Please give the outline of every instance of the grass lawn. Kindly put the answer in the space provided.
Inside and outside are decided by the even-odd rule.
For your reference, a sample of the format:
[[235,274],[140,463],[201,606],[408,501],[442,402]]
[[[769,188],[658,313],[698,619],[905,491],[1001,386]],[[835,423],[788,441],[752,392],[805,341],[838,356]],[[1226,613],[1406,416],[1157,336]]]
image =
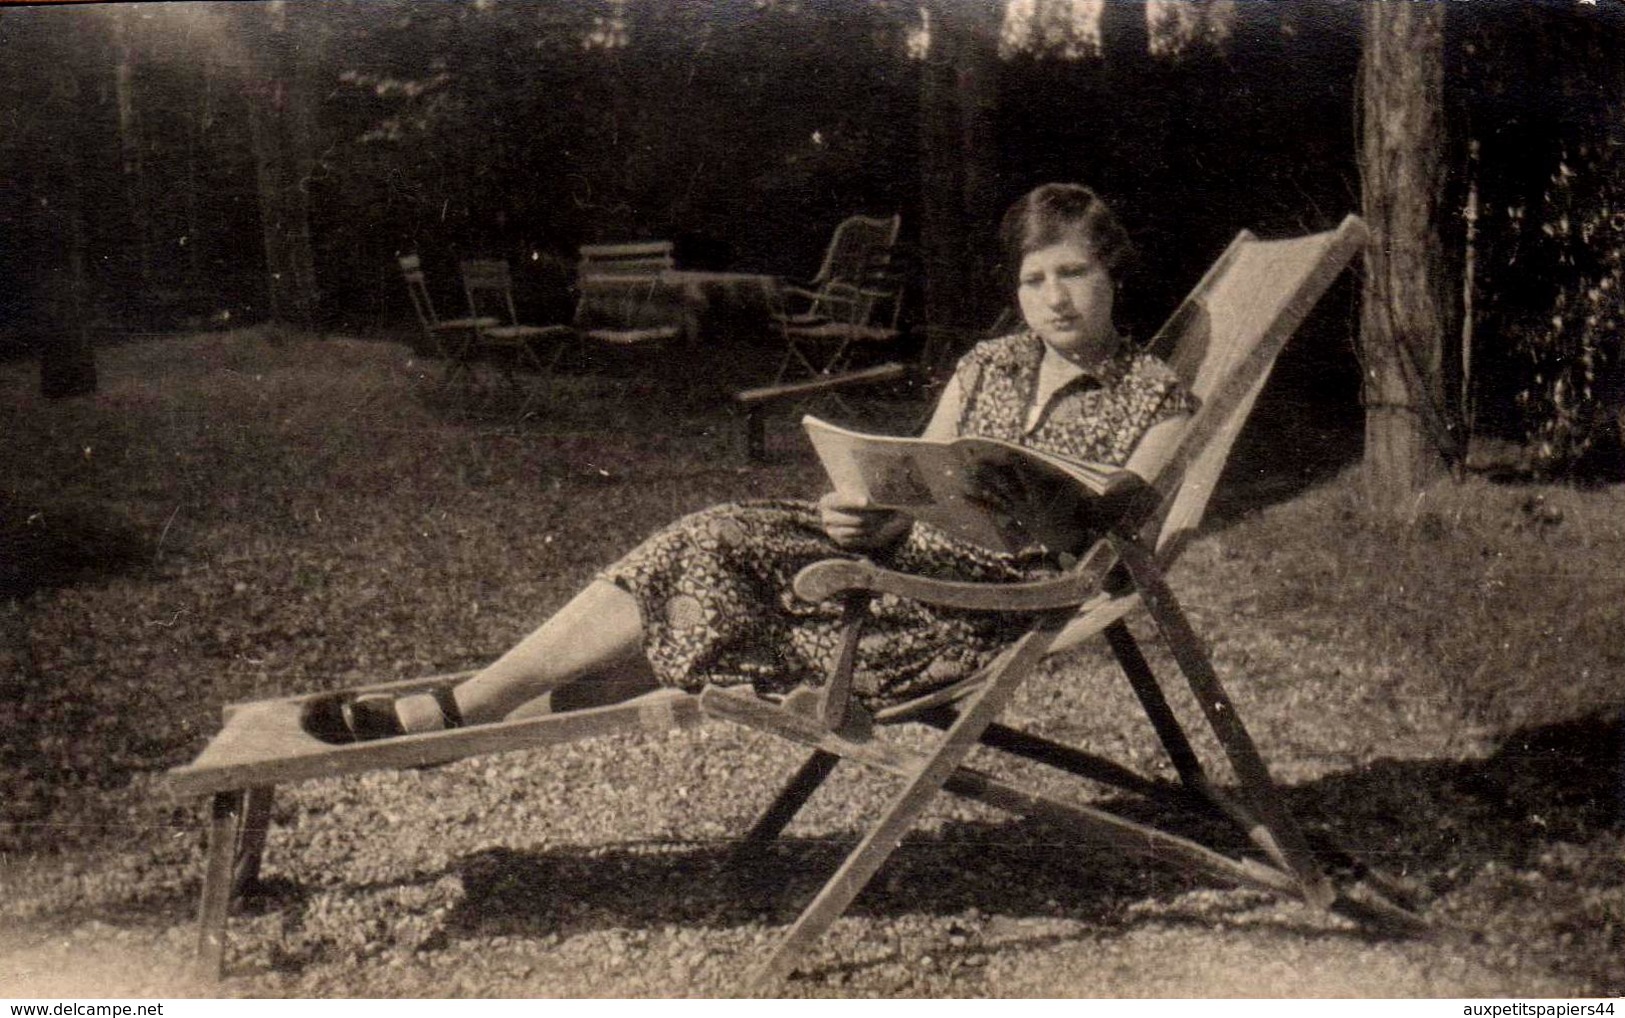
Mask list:
[[[0,365],[0,731],[0,955],[30,960],[0,971],[0,992],[177,989],[201,866],[201,811],[158,790],[161,772],[196,755],[228,701],[475,667],[499,653],[643,535],[684,512],[738,497],[817,496],[822,475],[787,419],[776,422],[773,462],[746,468],[723,399],[567,375],[525,410],[499,389],[471,400],[436,392],[437,369],[395,344],[342,339],[282,339],[250,330],[104,348],[97,396],[53,403],[38,399],[34,364]],[[1215,525],[1189,548],[1172,581],[1261,748],[1305,823],[1427,889],[1429,914],[1465,934],[1438,944],[1372,947],[1291,907],[1129,864],[1056,858],[1052,834],[961,806],[938,807],[830,937],[808,994],[1182,994],[1184,983],[1066,982],[1069,951],[1104,958],[1158,936],[1205,936],[1204,951],[1367,952],[1369,978],[1327,985],[1340,995],[1625,994],[1625,775],[1619,717],[1625,702],[1625,490],[1459,483],[1423,495],[1405,521],[1374,518],[1348,474],[1283,487],[1267,437],[1255,435],[1232,471]],[[885,793],[885,785],[843,773],[796,824],[774,893],[729,883],[724,851],[794,761],[779,748],[714,725],[672,737],[622,738],[454,764],[440,770],[317,782],[279,795],[263,902],[233,922],[228,993],[259,995],[611,994],[725,992],[743,956],[778,934]],[[1017,720],[1154,769],[1160,765],[1130,697],[1092,648],[1054,660],[1012,708]],[[62,943],[107,971],[43,972]],[[1420,957],[1441,976],[1384,982],[1381,967]],[[922,410],[902,401],[875,405],[905,428]],[[1315,996],[1317,985],[1284,981],[1281,992]]]

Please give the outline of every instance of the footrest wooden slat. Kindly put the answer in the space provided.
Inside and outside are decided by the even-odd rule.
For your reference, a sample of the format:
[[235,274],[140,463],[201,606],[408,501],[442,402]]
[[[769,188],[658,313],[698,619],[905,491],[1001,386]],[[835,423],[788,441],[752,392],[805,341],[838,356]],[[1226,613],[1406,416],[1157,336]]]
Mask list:
[[[619,704],[358,743],[336,744],[320,740],[302,728],[301,717],[306,704],[324,693],[235,705],[227,710],[223,728],[192,763],[170,770],[164,779],[171,794],[188,796],[350,774],[368,770],[408,768],[448,762],[471,756],[561,743],[629,730],[659,730],[690,727],[703,720],[696,696],[665,688]],[[425,685],[424,679],[386,686],[408,689]]]

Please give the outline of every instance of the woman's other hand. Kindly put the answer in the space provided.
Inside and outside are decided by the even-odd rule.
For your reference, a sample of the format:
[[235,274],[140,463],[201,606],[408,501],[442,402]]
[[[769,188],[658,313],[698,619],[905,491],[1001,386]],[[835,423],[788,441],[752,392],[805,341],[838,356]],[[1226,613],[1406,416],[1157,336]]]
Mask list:
[[908,517],[893,510],[872,507],[862,500],[837,491],[825,495],[819,503],[822,526],[829,537],[841,548],[851,551],[878,551],[895,544],[908,532],[911,522]]

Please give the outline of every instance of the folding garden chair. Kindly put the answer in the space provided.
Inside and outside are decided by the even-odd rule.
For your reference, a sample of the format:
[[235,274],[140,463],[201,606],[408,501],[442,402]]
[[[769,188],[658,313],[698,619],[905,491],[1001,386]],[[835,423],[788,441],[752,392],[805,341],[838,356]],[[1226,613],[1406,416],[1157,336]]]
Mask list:
[[901,226],[900,214],[885,218],[862,216],[849,217],[836,227],[818,273],[804,284],[787,284],[781,288],[783,305],[774,315],[786,348],[773,382],[780,383],[807,376],[826,376],[840,372],[856,348],[896,342],[903,286],[893,264],[893,252]]
[[420,353],[441,358],[446,362],[441,385],[449,385],[457,379],[469,379],[477,329],[482,326],[494,326],[500,324],[497,318],[476,316],[443,320],[438,317],[418,254],[399,256],[398,261],[420,328]]
[[[273,785],[372,769],[414,766],[634,729],[686,728],[708,717],[729,720],[812,747],[813,753],[746,836],[747,845],[774,839],[841,760],[853,760],[904,777],[904,787],[754,976],[753,989],[769,991],[858,894],[932,798],[942,790],[1066,827],[1091,840],[1236,884],[1263,889],[1407,932],[1426,928],[1378,876],[1356,870],[1360,883],[1334,887],[1280,800],[1261,759],[1164,576],[1196,527],[1233,443],[1281,347],[1364,240],[1364,226],[1351,216],[1337,230],[1293,240],[1260,241],[1245,232],[1232,244],[1155,340],[1203,402],[1177,449],[1117,525],[1062,576],[1041,582],[999,585],[952,583],[890,572],[862,559],[834,559],[808,567],[796,580],[797,593],[812,599],[840,598],[850,619],[837,665],[824,686],[774,701],[746,691],[712,688],[697,696],[665,689],[619,704],[372,742],[333,746],[310,735],[299,724],[306,695],[228,707],[223,728],[195,762],[169,772],[173,792],[211,795],[213,806],[200,916],[199,958],[205,973],[219,973],[231,898],[259,870]],[[1032,620],[1030,630],[980,674],[945,690],[872,714],[850,699],[852,668],[868,597],[888,592],[952,606],[1017,612]],[[1146,778],[1117,763],[1004,726],[996,719],[1044,655],[1104,635],[1175,767],[1180,783]],[[979,743],[1038,760],[1074,774],[1187,807],[1202,805],[1235,820],[1257,851],[1231,854],[1100,808],[1064,803],[963,765],[968,751]],[[1141,607],[1151,616],[1221,745],[1235,780],[1232,792],[1211,780],[1124,620]],[[944,731],[930,752],[909,751],[878,735],[878,725],[919,721]],[[399,692],[446,682],[442,677],[371,687]]]
[[[574,334],[568,325],[532,325],[519,323],[515,304],[510,266],[503,260],[476,259],[461,262],[462,282],[471,317],[475,324],[471,364],[485,357],[494,361],[511,388],[519,389],[517,370],[523,368],[542,378],[548,376],[566,347],[566,340]],[[545,359],[541,350],[548,350]]]
[[681,317],[686,310],[679,293],[662,285],[662,275],[675,269],[674,246],[669,240],[630,243],[586,245],[580,248],[577,276],[578,298],[576,321],[586,339],[615,348],[650,348],[677,340],[687,331]]
[[[592,367],[640,373],[649,372],[659,363],[653,354],[669,349],[686,337],[692,339],[696,332],[691,309],[681,288],[668,285],[662,277],[675,268],[674,245],[669,241],[645,241],[637,242],[585,245],[580,248],[577,269],[577,303],[574,320],[583,342],[582,353]],[[628,385],[621,389],[622,399],[632,394],[635,387]]]

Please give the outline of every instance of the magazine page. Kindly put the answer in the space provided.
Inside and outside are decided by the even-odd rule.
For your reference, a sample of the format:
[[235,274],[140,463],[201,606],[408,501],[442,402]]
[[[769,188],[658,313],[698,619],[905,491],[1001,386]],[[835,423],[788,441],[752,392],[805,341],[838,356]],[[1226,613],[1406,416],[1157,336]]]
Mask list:
[[1108,476],[1080,465],[1081,480],[1068,465],[1038,456],[1020,446],[991,439],[959,438],[947,442],[856,433],[810,416],[802,422],[836,490],[878,508],[895,509],[986,548],[1010,554],[1037,541],[1061,549],[1060,534],[1076,535],[1081,521],[1089,517],[1094,491]]
[[1111,495],[1136,481],[1135,475],[1121,467],[1073,459],[1045,451],[1017,445],[997,439],[974,436],[966,436],[953,439],[953,444],[963,446],[978,457],[991,456],[994,448],[1012,450],[1022,458],[1037,461],[1060,470],[1096,495]]

